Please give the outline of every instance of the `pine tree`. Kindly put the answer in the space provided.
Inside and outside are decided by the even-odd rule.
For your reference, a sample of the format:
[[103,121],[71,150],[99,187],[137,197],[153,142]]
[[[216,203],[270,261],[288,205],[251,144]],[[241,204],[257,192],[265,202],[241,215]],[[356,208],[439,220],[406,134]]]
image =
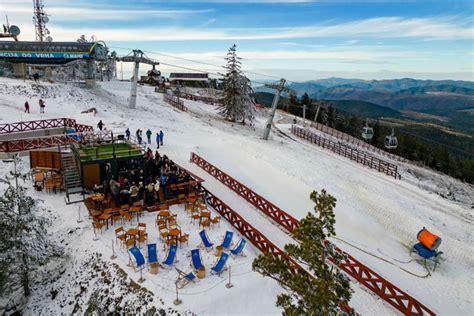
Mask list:
[[298,243],[285,245],[285,250],[287,254],[301,264],[305,268],[297,271],[291,268],[290,263],[268,253],[258,256],[253,263],[253,270],[276,280],[289,292],[278,295],[276,305],[284,309],[283,315],[329,315],[337,312],[342,304],[347,303],[351,297],[349,280],[341,273],[337,267],[327,262],[325,258],[330,257],[338,263],[345,258],[331,246],[326,246],[325,239],[335,235],[335,219],[334,208],[337,200],[323,189],[320,193],[313,191],[310,196],[311,200],[315,202],[315,214],[309,212],[305,218],[301,220],[299,226],[293,231],[292,236]]
[[228,64],[224,67],[226,70],[223,81],[223,98],[221,99],[220,114],[230,121],[234,122],[239,121],[245,125],[246,120],[252,121],[255,114],[255,103],[251,95],[254,94],[250,81],[243,73],[241,69],[241,58],[236,55],[236,45],[234,44],[229,50],[225,59]]
[[28,297],[30,293],[31,282],[30,276],[40,265],[44,264],[53,256],[61,254],[60,248],[49,240],[46,232],[47,219],[37,214],[38,209],[37,202],[32,197],[28,196],[25,188],[20,186],[15,188],[7,182],[9,186],[0,198],[0,297],[12,297],[12,303],[20,297]]

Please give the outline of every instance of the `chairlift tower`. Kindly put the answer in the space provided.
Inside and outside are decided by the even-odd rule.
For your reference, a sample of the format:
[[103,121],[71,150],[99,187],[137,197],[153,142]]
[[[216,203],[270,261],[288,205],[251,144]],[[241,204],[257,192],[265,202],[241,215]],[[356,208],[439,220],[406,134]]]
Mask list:
[[129,102],[129,108],[134,109],[136,108],[137,91],[137,87],[139,72],[139,63],[143,63],[155,66],[160,64],[158,61],[152,60],[145,55],[142,50],[136,49],[132,51],[132,55],[128,55],[123,57],[117,57],[116,60],[123,62],[133,62],[134,66],[133,77],[131,81],[131,90]]
[[46,25],[49,21],[49,17],[47,15],[44,11],[44,7],[43,0],[33,0],[34,9],[34,13],[33,20],[35,25],[35,29],[36,41],[42,42],[45,41],[51,42],[53,37],[49,36],[50,32]]
[[271,112],[270,116],[267,121],[264,132],[263,137],[264,140],[268,140],[269,135],[271,130],[271,126],[273,121],[280,97],[282,91],[289,93],[293,91],[285,86],[286,80],[282,78],[278,84],[265,84],[265,87],[275,89],[276,93],[273,100]]

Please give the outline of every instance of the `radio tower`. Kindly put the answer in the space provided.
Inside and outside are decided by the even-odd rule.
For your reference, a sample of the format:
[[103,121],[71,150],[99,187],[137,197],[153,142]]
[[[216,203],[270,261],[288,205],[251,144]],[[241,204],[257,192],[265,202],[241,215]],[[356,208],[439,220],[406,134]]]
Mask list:
[[41,41],[39,42],[48,41],[52,41],[52,39],[50,35],[49,37],[50,32],[47,28],[46,25],[49,21],[48,17],[43,10],[44,8],[43,0],[33,0],[34,8],[34,14],[33,19],[35,26],[36,41]]

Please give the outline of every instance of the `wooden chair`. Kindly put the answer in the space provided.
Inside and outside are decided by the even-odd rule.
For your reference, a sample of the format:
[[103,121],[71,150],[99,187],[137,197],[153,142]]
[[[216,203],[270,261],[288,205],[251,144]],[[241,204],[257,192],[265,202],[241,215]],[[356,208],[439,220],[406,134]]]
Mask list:
[[139,231],[141,231],[145,232],[146,230],[146,223],[143,223],[139,222],[137,227]]
[[160,237],[164,240],[166,240],[169,234],[169,232],[166,225],[161,225],[160,227],[159,225],[159,229]]
[[204,227],[203,228],[211,226],[210,225],[211,221],[210,219],[206,219],[200,222],[200,226]]
[[171,228],[176,228],[177,226],[177,222],[175,218],[171,218],[168,222],[168,226],[171,230]]
[[121,244],[123,244],[126,238],[125,232],[122,226],[115,229],[116,241],[120,240],[121,242]]
[[102,229],[105,225],[106,224],[97,221],[93,221],[93,226],[94,230],[100,230],[101,234],[102,233]]
[[220,227],[221,216],[217,216],[211,219],[211,223],[214,225],[218,224]]
[[143,243],[144,243],[148,241],[148,234],[144,231],[140,230],[139,233],[138,239],[139,245],[140,248],[142,242]]
[[130,238],[126,240],[124,245],[128,248],[131,247],[133,247],[135,245],[136,241],[137,240],[133,237],[131,238]]
[[176,239],[174,238],[167,238],[165,241],[165,245],[169,247],[169,246],[177,244],[176,243]]
[[122,221],[122,216],[119,212],[117,213],[118,212],[114,213],[113,217],[114,225],[119,221]]
[[156,226],[164,226],[162,225],[166,226],[166,220],[158,217],[158,215],[156,221]]
[[131,221],[133,220],[133,216],[129,213],[121,210],[120,213],[123,219],[128,220],[126,221]]
[[178,239],[180,243],[180,248],[185,241],[188,246],[189,234],[184,234],[180,236],[179,239]]
[[185,203],[187,199],[185,194],[179,194],[178,197],[178,201],[181,205],[181,203]]
[[189,213],[187,212],[192,213],[193,208],[194,210],[194,205],[191,203],[186,203],[185,206],[185,212],[187,213]]
[[129,205],[127,204],[123,204],[119,207],[123,210],[126,211],[128,211],[129,207]]
[[192,215],[191,220],[192,223],[196,223],[195,222],[200,220],[200,214],[198,213],[196,213]]

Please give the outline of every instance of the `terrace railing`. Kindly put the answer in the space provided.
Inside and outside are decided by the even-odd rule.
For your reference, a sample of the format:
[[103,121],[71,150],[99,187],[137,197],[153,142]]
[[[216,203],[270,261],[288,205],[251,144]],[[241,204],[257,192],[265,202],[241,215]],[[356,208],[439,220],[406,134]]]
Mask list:
[[12,123],[0,124],[0,134],[6,134],[18,132],[29,131],[41,129],[46,129],[62,127],[71,127],[75,128],[77,132],[93,131],[93,127],[88,125],[78,124],[75,119],[61,118],[54,119],[50,119],[29,121],[16,122]]
[[[339,268],[372,291],[388,303],[405,315],[434,315],[436,314],[420,302],[381,276],[347,253],[336,247],[334,248],[347,258],[339,264]],[[241,196],[251,204],[268,216],[276,223],[282,227],[290,234],[299,223],[299,221],[261,196],[208,162],[201,157],[194,153],[191,153],[191,161],[200,167],[228,187]],[[334,259],[329,258],[330,261],[334,263]],[[328,240],[326,244],[331,245]],[[271,212],[266,211],[271,209]],[[287,224],[292,222],[292,225]]]
[[292,133],[297,136],[319,146],[330,150],[339,155],[343,156],[363,165],[393,177],[400,180],[401,176],[398,172],[398,166],[378,158],[366,152],[355,149],[342,143],[335,142],[329,139],[320,136],[302,128],[292,125],[291,130]]

